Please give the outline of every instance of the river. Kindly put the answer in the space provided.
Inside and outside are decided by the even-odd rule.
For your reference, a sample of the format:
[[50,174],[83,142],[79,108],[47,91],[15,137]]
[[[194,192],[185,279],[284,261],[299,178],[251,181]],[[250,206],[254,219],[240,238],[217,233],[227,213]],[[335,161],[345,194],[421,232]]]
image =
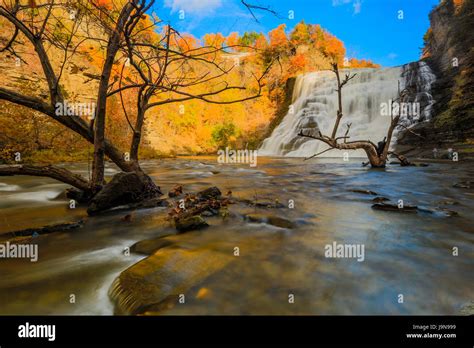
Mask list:
[[[183,157],[179,158],[143,162],[143,167],[167,193],[174,184],[182,184],[188,193],[217,185],[223,192],[232,191],[233,197],[264,201],[278,201],[283,204],[294,203],[294,209],[259,209],[259,213],[283,217],[296,224],[291,230],[264,223],[252,223],[237,217],[256,212],[255,208],[238,204],[229,206],[234,218],[208,218],[210,227],[204,230],[186,233],[175,238],[175,246],[193,250],[213,249],[233,256],[233,261],[193,286],[206,290],[205,300],[193,298],[184,305],[172,306],[162,314],[458,314],[463,305],[473,300],[474,268],[474,190],[452,187],[455,183],[468,180],[474,176],[474,165],[470,163],[431,163],[426,167],[401,167],[393,165],[384,170],[373,170],[362,167],[360,158],[347,162],[334,158],[323,158],[306,161],[295,158],[258,158],[258,166],[216,164],[216,157]],[[177,233],[166,220],[167,208],[155,208],[135,212],[132,222],[123,222],[124,211],[88,219],[83,228],[34,237],[39,249],[39,262],[22,259],[0,259],[0,314],[113,314],[114,308],[107,294],[114,279],[124,270],[146,256],[124,253],[124,249],[139,241]],[[0,242],[6,242],[5,232],[26,228],[73,221],[86,216],[84,208],[70,209],[67,199],[56,198],[66,186],[49,179],[33,177],[1,177],[0,182]],[[413,204],[422,209],[418,214],[378,211],[371,208],[373,196],[351,190],[371,190],[395,203],[402,199],[405,204]],[[325,246],[334,242],[365,245],[365,257],[363,263],[351,258],[338,259],[324,257]],[[75,172],[87,175],[86,164],[67,164]],[[232,255],[235,245],[240,247],[240,256]],[[107,167],[107,176],[117,173],[112,167]],[[453,247],[458,248],[459,256],[453,256]],[[448,211],[456,211],[459,216],[449,216]],[[294,303],[288,302],[289,294],[294,295]],[[403,303],[399,303],[399,294],[403,295]]]

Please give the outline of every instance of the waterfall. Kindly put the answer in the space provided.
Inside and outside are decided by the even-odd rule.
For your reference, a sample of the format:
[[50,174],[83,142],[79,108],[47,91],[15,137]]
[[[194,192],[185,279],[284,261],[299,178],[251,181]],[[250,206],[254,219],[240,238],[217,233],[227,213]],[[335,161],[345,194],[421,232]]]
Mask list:
[[[351,126],[349,135],[351,140],[369,140],[375,143],[379,142],[386,135],[390,120],[390,114],[384,114],[382,105],[389,105],[398,96],[398,81],[401,89],[407,88],[409,95],[407,102],[411,104],[419,102],[419,110],[418,114],[409,113],[401,118],[401,122],[404,126],[409,127],[416,123],[430,120],[431,114],[431,108],[434,102],[430,93],[435,77],[426,63],[421,61],[397,67],[373,69],[353,69],[340,71],[341,77],[348,73],[355,73],[356,77],[348,82],[344,87],[342,93],[342,103],[344,115],[338,130],[337,136],[344,136],[349,122]],[[302,130],[307,134],[321,134],[330,135],[334,126],[337,110],[337,95],[335,74],[329,70],[305,74],[297,77],[293,94],[293,99],[288,112],[282,121],[274,130],[269,138],[265,139],[259,151],[259,155],[270,156],[307,157],[326,149],[327,145],[319,141],[296,135]],[[337,149],[324,154],[328,157],[337,156]],[[363,152],[351,152],[353,156],[363,155]]]

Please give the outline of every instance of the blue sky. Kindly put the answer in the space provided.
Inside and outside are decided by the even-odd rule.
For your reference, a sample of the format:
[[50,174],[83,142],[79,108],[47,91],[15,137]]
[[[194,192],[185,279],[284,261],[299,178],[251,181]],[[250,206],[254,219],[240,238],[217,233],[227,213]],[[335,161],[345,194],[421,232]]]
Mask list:
[[[241,4],[241,0],[157,0],[154,11],[162,20],[169,21],[178,31],[190,33],[197,37],[202,37],[205,33],[220,32],[226,35],[233,31],[237,31],[241,34],[246,31],[266,32],[285,22],[288,32],[298,22],[304,19],[306,23],[319,24],[345,42],[348,57],[367,58],[385,66],[395,66],[419,59],[423,35],[429,26],[428,15],[433,6],[438,4],[440,0],[246,0],[248,3],[270,7],[278,13],[280,18],[263,11],[254,11],[259,22],[255,21],[246,8]],[[403,11],[403,19],[399,19],[399,11]],[[295,19],[288,19],[291,10]],[[179,17],[184,14],[184,20]]]

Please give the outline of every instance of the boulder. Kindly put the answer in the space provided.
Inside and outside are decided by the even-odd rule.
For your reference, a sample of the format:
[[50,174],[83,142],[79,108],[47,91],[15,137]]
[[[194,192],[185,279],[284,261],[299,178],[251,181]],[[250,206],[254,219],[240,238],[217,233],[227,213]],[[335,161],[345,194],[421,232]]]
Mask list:
[[92,198],[92,196],[90,192],[86,192],[75,188],[70,188],[66,189],[65,194],[66,198],[74,200],[80,204],[87,204]]
[[189,216],[191,217],[182,218],[175,221],[176,228],[180,233],[196,230],[202,229],[209,226],[205,220],[200,216]]
[[110,182],[105,185],[94,197],[91,201],[87,210],[89,215],[94,215],[107,210],[117,207],[140,202],[144,200],[148,200],[157,197],[161,195],[160,189],[155,185],[150,177],[145,174],[133,172],[125,173],[122,172],[115,175]]
[[221,191],[216,187],[211,187],[207,189],[199,192],[198,191],[197,195],[200,200],[219,199],[221,195]]

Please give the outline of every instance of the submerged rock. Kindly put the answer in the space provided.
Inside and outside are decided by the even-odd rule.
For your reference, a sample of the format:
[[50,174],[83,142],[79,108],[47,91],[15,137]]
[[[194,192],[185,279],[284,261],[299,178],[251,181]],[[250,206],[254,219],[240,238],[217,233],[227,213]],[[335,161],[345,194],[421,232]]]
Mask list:
[[455,211],[447,209],[441,208],[437,208],[437,212],[440,214],[442,214],[449,217],[458,216],[459,216],[459,213]]
[[133,214],[128,214],[121,218],[121,221],[124,222],[132,222],[134,219],[134,214],[132,213]]
[[198,216],[192,216],[184,218],[178,219],[175,221],[176,229],[181,233],[205,228],[209,226],[208,224],[201,216],[197,215]]
[[111,209],[111,211],[133,210],[140,209],[146,209],[158,207],[169,207],[169,203],[166,199],[162,199],[157,197],[156,198],[148,199],[135,203],[133,203],[116,207]]
[[458,216],[459,214],[458,212],[444,208],[438,207],[436,208],[419,208],[419,210],[423,212],[432,214],[438,216],[449,217]]
[[383,203],[377,203],[372,205],[372,209],[378,210],[389,211],[405,212],[412,213],[417,213],[419,207],[415,206],[405,205],[403,207],[399,207],[399,206],[395,204]]
[[147,199],[155,198],[161,195],[160,189],[155,185],[150,177],[144,174],[141,174],[134,172],[128,173],[119,173],[115,175],[109,183],[105,185],[99,193],[97,193],[91,201],[87,211],[89,215],[94,215],[99,213],[116,207],[123,206],[143,201]]
[[471,302],[464,304],[461,309],[460,312],[461,315],[466,315],[470,316],[474,315],[474,301],[471,301]]
[[130,247],[130,251],[134,253],[149,255],[153,254],[157,251],[163,248],[170,246],[174,244],[173,242],[162,237],[158,238],[140,241],[134,244]]
[[51,225],[38,228],[33,228],[10,232],[6,233],[13,237],[24,236],[35,236],[57,232],[62,232],[80,228],[85,224],[85,220],[81,219],[81,220],[74,222]]
[[279,227],[289,229],[293,229],[295,226],[295,224],[291,221],[284,218],[279,217],[275,216],[269,216],[268,219],[268,224]]
[[378,203],[389,201],[391,199],[389,199],[385,197],[374,197],[376,198],[372,199],[373,202]]
[[245,219],[250,222],[259,223],[265,223],[278,227],[282,228],[291,229],[295,228],[295,224],[291,221],[281,217],[274,216],[270,216],[259,214],[249,214],[245,216]]
[[206,210],[201,213],[201,216],[208,217],[216,216],[218,215],[218,211],[217,211],[213,209],[209,209],[211,210]]
[[279,208],[277,209],[285,208],[285,205],[284,205],[277,200],[274,201],[276,202],[264,201],[260,201],[262,202],[257,201],[253,201],[248,199],[239,199],[238,201],[246,204],[253,207],[262,208]]
[[474,181],[463,181],[458,183],[457,183],[453,185],[453,187],[458,188],[464,188],[469,189],[474,188]]
[[178,303],[178,295],[187,293],[192,287],[205,281],[205,279],[226,267],[232,261],[236,260],[232,252],[224,253],[209,248],[203,247],[190,250],[181,248],[164,248],[127,269],[120,274],[113,283],[108,295],[115,304],[115,313],[121,315],[128,315],[147,314],[147,312],[158,312],[169,308]]
[[443,200],[438,202],[439,205],[459,205],[460,203],[458,201],[450,200]]
[[379,194],[375,192],[370,190],[357,189],[353,189],[349,191],[352,191],[350,192],[358,193],[362,194],[371,195],[377,196]]

